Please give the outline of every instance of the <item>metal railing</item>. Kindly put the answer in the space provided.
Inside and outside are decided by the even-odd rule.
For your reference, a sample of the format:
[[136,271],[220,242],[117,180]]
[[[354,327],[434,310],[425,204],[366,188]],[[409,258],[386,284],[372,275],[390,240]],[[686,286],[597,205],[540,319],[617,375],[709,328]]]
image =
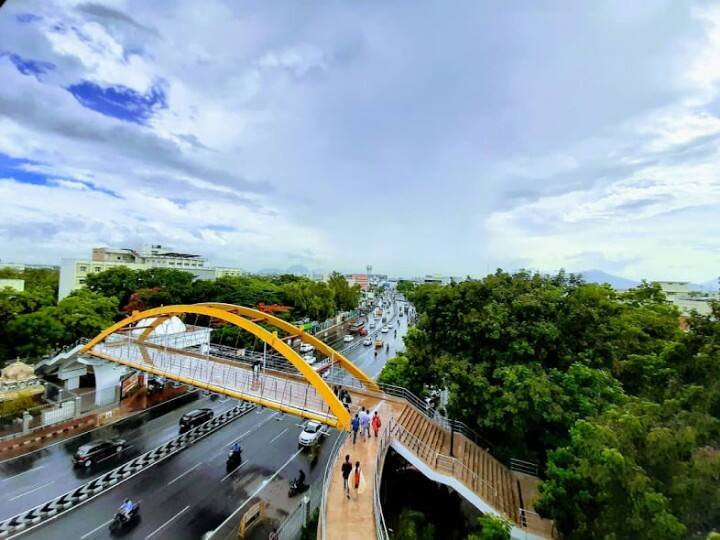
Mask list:
[[518,508],[518,512],[521,528],[540,534],[549,538],[556,538],[553,521],[544,519],[536,512],[522,508]]
[[468,467],[455,457],[445,454],[436,450],[409,431],[403,426],[396,422],[391,422],[391,435],[432,468],[450,475],[456,478],[466,485],[474,492],[478,493],[484,488],[483,499],[490,498],[489,503],[499,509],[500,500],[497,488]]
[[378,450],[376,458],[376,463],[373,488],[373,510],[375,522],[376,538],[380,540],[389,540],[389,536],[382,508],[382,503],[380,495],[382,479],[382,473],[384,466],[386,454],[391,442],[391,430],[389,425],[385,427],[378,443]]
[[538,477],[539,468],[537,462],[526,461],[514,458],[510,458],[510,470]]
[[330,452],[330,457],[327,462],[322,481],[322,495],[320,505],[318,538],[326,540],[327,525],[326,523],[327,503],[328,491],[330,487],[330,482],[334,465],[336,464],[339,450],[341,448],[349,434],[348,432],[341,432],[334,444]]

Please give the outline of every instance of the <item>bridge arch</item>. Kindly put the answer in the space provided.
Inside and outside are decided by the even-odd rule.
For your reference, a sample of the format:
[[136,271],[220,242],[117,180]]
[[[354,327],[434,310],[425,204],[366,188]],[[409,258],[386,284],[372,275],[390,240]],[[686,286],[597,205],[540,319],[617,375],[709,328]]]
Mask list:
[[[372,389],[377,389],[377,384],[349,360],[320,340],[289,323],[271,315],[253,309],[231,304],[216,304],[208,303],[165,306],[136,312],[102,331],[81,349],[82,353],[93,354],[93,348],[111,335],[139,321],[151,318],[155,318],[142,333],[137,341],[145,341],[160,324],[175,315],[188,314],[202,315],[221,320],[245,330],[263,341],[290,362],[310,385],[315,389],[337,420],[337,428],[350,430],[350,414],[329,386],[315,370],[294,350],[282,338],[260,326],[257,322],[265,322],[279,329],[289,333],[314,346],[320,351],[337,361],[352,374]],[[299,415],[313,418],[312,414]],[[213,391],[212,385],[205,385]]]

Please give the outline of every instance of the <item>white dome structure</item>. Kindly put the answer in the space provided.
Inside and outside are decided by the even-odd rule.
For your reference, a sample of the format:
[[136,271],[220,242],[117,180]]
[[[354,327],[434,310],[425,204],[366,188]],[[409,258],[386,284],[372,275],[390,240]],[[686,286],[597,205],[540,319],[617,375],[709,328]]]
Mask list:
[[[175,334],[181,334],[186,332],[186,325],[176,316],[172,316],[159,324],[150,335],[151,337],[156,336],[167,336]],[[138,328],[131,330],[131,336],[139,336],[148,328],[146,327],[153,325],[158,319],[154,317],[148,318],[138,322]]]

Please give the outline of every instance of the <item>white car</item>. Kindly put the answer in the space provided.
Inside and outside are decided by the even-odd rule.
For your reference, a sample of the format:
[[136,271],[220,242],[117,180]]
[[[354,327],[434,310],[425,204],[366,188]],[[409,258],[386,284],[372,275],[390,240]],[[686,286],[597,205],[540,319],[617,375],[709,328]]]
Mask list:
[[317,358],[312,354],[307,354],[303,356],[303,358],[307,363],[311,365],[317,362]]
[[372,344],[372,339],[370,338],[365,338],[363,341],[363,345],[366,346],[371,346]]
[[390,331],[389,330],[388,326],[383,326],[381,330],[382,333],[386,333]]
[[354,338],[352,335],[348,334],[346,334],[343,339],[345,343],[346,342],[351,342],[355,339]]
[[374,322],[370,322],[369,324],[369,328],[372,329],[376,328],[375,327],[375,323]]
[[306,421],[303,427],[303,431],[299,434],[298,445],[300,447],[310,447],[316,445],[320,440],[325,431],[320,423],[313,421]]
[[307,343],[302,343],[299,348],[300,353],[309,353],[313,351],[314,351],[314,347],[311,345]]

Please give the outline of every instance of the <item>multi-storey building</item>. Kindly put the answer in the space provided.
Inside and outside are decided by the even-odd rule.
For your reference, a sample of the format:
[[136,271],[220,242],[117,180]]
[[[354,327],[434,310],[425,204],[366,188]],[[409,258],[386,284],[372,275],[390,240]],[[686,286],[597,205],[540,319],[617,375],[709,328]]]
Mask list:
[[245,272],[238,268],[206,266],[207,260],[199,255],[176,252],[160,245],[150,245],[138,250],[123,248],[93,248],[91,259],[63,259],[60,268],[59,299],[63,298],[76,289],[84,287],[88,275],[106,270],[113,267],[124,266],[134,270],[142,270],[150,268],[168,268],[190,272],[199,279],[211,279],[231,275],[241,275]]

